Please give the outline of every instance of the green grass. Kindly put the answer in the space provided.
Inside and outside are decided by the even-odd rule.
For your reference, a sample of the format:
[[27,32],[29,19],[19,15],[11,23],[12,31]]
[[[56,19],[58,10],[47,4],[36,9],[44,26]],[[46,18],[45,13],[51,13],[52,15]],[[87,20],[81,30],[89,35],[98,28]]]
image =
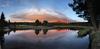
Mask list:
[[89,29],[83,28],[85,29],[80,29],[79,31],[79,35],[83,35],[87,33],[90,29]]

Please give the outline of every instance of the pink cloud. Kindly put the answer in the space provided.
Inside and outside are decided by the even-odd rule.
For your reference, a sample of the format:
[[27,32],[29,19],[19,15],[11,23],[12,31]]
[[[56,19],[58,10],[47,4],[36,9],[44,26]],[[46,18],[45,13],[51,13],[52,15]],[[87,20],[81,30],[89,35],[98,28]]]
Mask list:
[[34,10],[30,9],[32,10],[28,9],[30,10],[26,10],[23,12],[12,14],[11,17],[12,21],[19,21],[17,22],[21,21],[24,22],[22,21],[27,22],[32,22],[38,19],[38,20],[42,21],[46,20],[50,22],[70,22],[71,20],[67,18],[65,18],[67,17],[59,13],[52,10],[41,9],[41,10],[36,9]]

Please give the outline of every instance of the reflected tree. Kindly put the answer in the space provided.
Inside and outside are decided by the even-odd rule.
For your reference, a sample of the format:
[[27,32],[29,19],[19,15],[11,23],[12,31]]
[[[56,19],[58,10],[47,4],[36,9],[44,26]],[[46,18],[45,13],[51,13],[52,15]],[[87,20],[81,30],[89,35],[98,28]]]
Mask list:
[[0,29],[0,43],[1,49],[4,49],[4,45],[5,39],[4,38],[4,34],[8,32],[4,31],[4,29]]
[[43,34],[46,35],[48,31],[48,29],[43,29]]
[[[35,34],[38,35],[40,33],[41,29],[35,29]],[[43,34],[46,35],[48,31],[48,29],[43,29]]]
[[41,30],[42,29],[35,29],[35,34],[38,35]]

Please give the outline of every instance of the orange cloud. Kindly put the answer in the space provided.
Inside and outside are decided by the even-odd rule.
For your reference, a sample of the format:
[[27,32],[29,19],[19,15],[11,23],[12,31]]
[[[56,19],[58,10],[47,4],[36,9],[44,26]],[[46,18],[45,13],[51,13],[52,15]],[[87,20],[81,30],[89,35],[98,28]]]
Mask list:
[[12,21],[21,22],[32,22],[38,19],[39,20],[42,22],[42,21],[46,20],[50,22],[64,22],[62,23],[66,22],[64,23],[69,22],[71,22],[71,20],[67,18],[65,18],[67,17],[63,15],[53,11],[45,10],[31,10],[27,11],[15,14],[11,15],[12,17],[11,16]]

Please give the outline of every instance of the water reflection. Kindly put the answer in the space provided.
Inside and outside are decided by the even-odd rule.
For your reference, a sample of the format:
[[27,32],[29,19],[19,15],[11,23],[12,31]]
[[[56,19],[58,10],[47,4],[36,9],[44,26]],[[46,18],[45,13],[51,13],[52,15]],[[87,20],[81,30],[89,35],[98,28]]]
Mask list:
[[2,49],[3,49],[4,45],[4,40],[5,42],[4,37],[5,32],[6,33],[2,28],[0,31],[0,45]]
[[45,35],[46,35],[48,31],[48,29],[43,29],[44,36]]
[[[74,49],[72,48],[77,49],[81,49],[79,48],[84,49],[85,49],[89,46],[85,46],[88,45],[88,33],[84,35],[82,35],[80,36],[77,31],[78,30],[73,31],[75,30],[65,29],[49,29],[51,30],[45,29],[30,29],[32,30],[28,29],[0,29],[0,41],[1,49]],[[12,31],[15,32],[17,33],[12,34],[11,35]],[[37,35],[38,35],[38,39],[34,38],[37,37],[35,35]],[[34,36],[34,32],[35,34]],[[84,48],[81,48],[82,47]]]
[[38,35],[41,30],[42,29],[35,29],[35,34]]

